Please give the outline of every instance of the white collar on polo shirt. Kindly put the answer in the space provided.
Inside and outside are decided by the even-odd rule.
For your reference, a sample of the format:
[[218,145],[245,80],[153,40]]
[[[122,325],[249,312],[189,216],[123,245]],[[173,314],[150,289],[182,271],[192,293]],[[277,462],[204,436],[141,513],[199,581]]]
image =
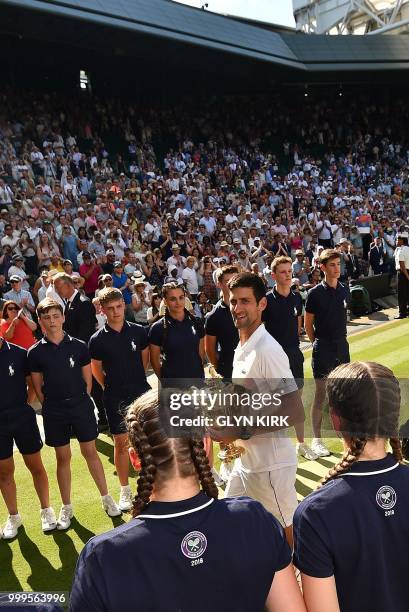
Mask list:
[[198,507],[176,513],[159,515],[151,514],[141,514],[137,516],[138,519],[141,518],[162,519],[178,517],[187,515],[201,510],[205,508],[214,502],[214,497],[202,505]]
[[393,470],[399,467],[400,463],[398,462],[392,466],[382,469],[374,471],[368,472],[348,472],[342,473],[342,477],[347,476],[367,476],[385,473]]
[[266,332],[264,323],[261,323],[258,328],[257,328],[246,342],[242,345],[239,343],[237,347],[237,350],[251,350],[255,347],[254,346],[264,334],[269,332]]

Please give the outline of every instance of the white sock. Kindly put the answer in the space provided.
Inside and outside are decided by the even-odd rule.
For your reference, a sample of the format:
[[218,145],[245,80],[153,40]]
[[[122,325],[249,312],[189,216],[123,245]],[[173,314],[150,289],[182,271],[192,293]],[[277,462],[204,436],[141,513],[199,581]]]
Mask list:
[[130,485],[124,485],[126,486],[121,486],[121,492],[130,492],[131,490],[131,489]]

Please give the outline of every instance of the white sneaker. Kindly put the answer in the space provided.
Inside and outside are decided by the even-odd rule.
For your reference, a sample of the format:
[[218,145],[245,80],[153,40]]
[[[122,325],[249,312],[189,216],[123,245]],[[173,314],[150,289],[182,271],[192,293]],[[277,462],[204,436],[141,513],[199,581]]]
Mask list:
[[102,504],[103,508],[107,514],[111,517],[115,517],[121,515],[121,511],[120,509],[114,500],[111,496],[112,495],[107,494],[107,495],[101,497]]
[[57,526],[57,522],[55,513],[53,507],[48,507],[40,510],[40,515],[42,528],[43,532],[48,532],[54,530]]
[[8,516],[6,523],[3,529],[3,539],[14,539],[17,535],[18,529],[22,524],[22,520],[19,514],[18,514]]
[[324,457],[329,456],[332,454],[331,453],[327,447],[325,446],[320,438],[312,438],[311,448],[315,454],[319,457]]
[[132,497],[132,493],[131,489],[129,485],[125,486],[121,486],[121,490],[120,495],[119,502],[118,506],[121,511],[129,511],[132,509],[133,505]]
[[73,518],[73,513],[72,504],[62,505],[59,515],[57,523],[57,530],[66,530],[70,527],[71,521],[72,516]]
[[297,443],[296,448],[297,454],[301,456],[302,456],[308,460],[315,461],[318,457],[318,455],[305,443]]

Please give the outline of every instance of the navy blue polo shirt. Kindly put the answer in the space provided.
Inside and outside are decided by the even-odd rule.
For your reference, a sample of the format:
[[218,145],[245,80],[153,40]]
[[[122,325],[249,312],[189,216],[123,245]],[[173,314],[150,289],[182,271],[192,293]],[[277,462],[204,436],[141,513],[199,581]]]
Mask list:
[[298,321],[298,317],[302,315],[302,299],[298,292],[291,291],[287,297],[280,294],[275,287],[267,295],[267,306],[262,315],[262,321],[264,322],[266,330],[270,333],[285,350],[295,349],[299,347]]
[[63,400],[80,396],[87,392],[86,384],[82,374],[82,367],[90,364],[90,358],[87,346],[83,341],[65,334],[59,345],[53,343],[44,337],[28,350],[28,362],[30,371],[43,374],[43,393],[46,400]]
[[347,333],[347,309],[350,298],[349,290],[347,286],[339,282],[335,288],[330,287],[325,281],[323,281],[308,291],[305,309],[307,313],[315,314],[314,323],[315,337],[319,339],[332,340],[339,340],[346,337]]
[[355,462],[348,473],[328,483],[302,501],[295,512],[293,524],[295,545],[294,552],[294,563],[300,571],[312,577],[323,578],[334,575],[341,612],[355,612],[360,607],[372,612],[406,612],[408,608],[407,572],[409,567],[409,467],[399,464],[391,454],[380,460]]
[[158,346],[162,347],[162,356],[161,379],[199,379],[204,378],[204,371],[202,362],[199,352],[200,339],[204,337],[204,330],[202,320],[191,317],[185,314],[185,318],[180,322],[167,315],[167,328],[165,334],[164,317],[152,325],[149,332],[149,343]]
[[232,376],[234,352],[239,342],[239,336],[238,331],[233,321],[229,306],[225,304],[223,300],[219,300],[210,313],[205,316],[205,334],[216,337],[219,351],[219,358],[217,372],[222,376],[228,378]]
[[92,538],[81,553],[77,566],[70,601],[70,612],[129,612],[136,609],[140,612],[209,612],[219,610],[234,610],[238,612],[262,612],[275,574],[289,565],[291,554],[282,529],[277,520],[257,502],[248,498],[211,500],[202,492],[188,500],[173,502],[151,502],[140,517],[107,533]]
[[115,331],[107,324],[93,335],[89,342],[89,349],[91,358],[102,362],[102,366],[105,373],[105,389],[117,397],[130,395],[140,396],[150,388],[147,382],[141,352],[148,347],[148,336],[145,328],[135,323],[125,321],[120,332]]
[[30,373],[28,367],[26,350],[3,340],[0,350],[0,388],[2,391],[0,394],[0,414],[10,410],[14,410],[20,406],[25,406],[27,402],[27,395],[26,378]]

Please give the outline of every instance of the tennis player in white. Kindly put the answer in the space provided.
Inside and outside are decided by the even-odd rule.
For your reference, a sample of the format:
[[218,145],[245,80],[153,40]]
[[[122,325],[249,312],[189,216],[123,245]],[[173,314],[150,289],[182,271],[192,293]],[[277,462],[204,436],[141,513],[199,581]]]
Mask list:
[[[239,331],[240,340],[235,352],[233,364],[233,380],[251,391],[274,393],[275,389],[285,389],[285,393],[296,391],[297,387],[291,372],[287,355],[279,344],[266,330],[260,319],[267,303],[264,284],[258,276],[247,272],[238,274],[229,281],[230,297],[230,307],[235,324]],[[281,431],[274,433],[262,433],[240,441],[240,446],[245,447],[245,452],[236,460],[226,488],[226,497],[248,496],[261,502],[281,523],[285,531],[288,542],[292,546],[292,522],[297,503],[295,486],[297,462],[296,450],[290,439]]]

